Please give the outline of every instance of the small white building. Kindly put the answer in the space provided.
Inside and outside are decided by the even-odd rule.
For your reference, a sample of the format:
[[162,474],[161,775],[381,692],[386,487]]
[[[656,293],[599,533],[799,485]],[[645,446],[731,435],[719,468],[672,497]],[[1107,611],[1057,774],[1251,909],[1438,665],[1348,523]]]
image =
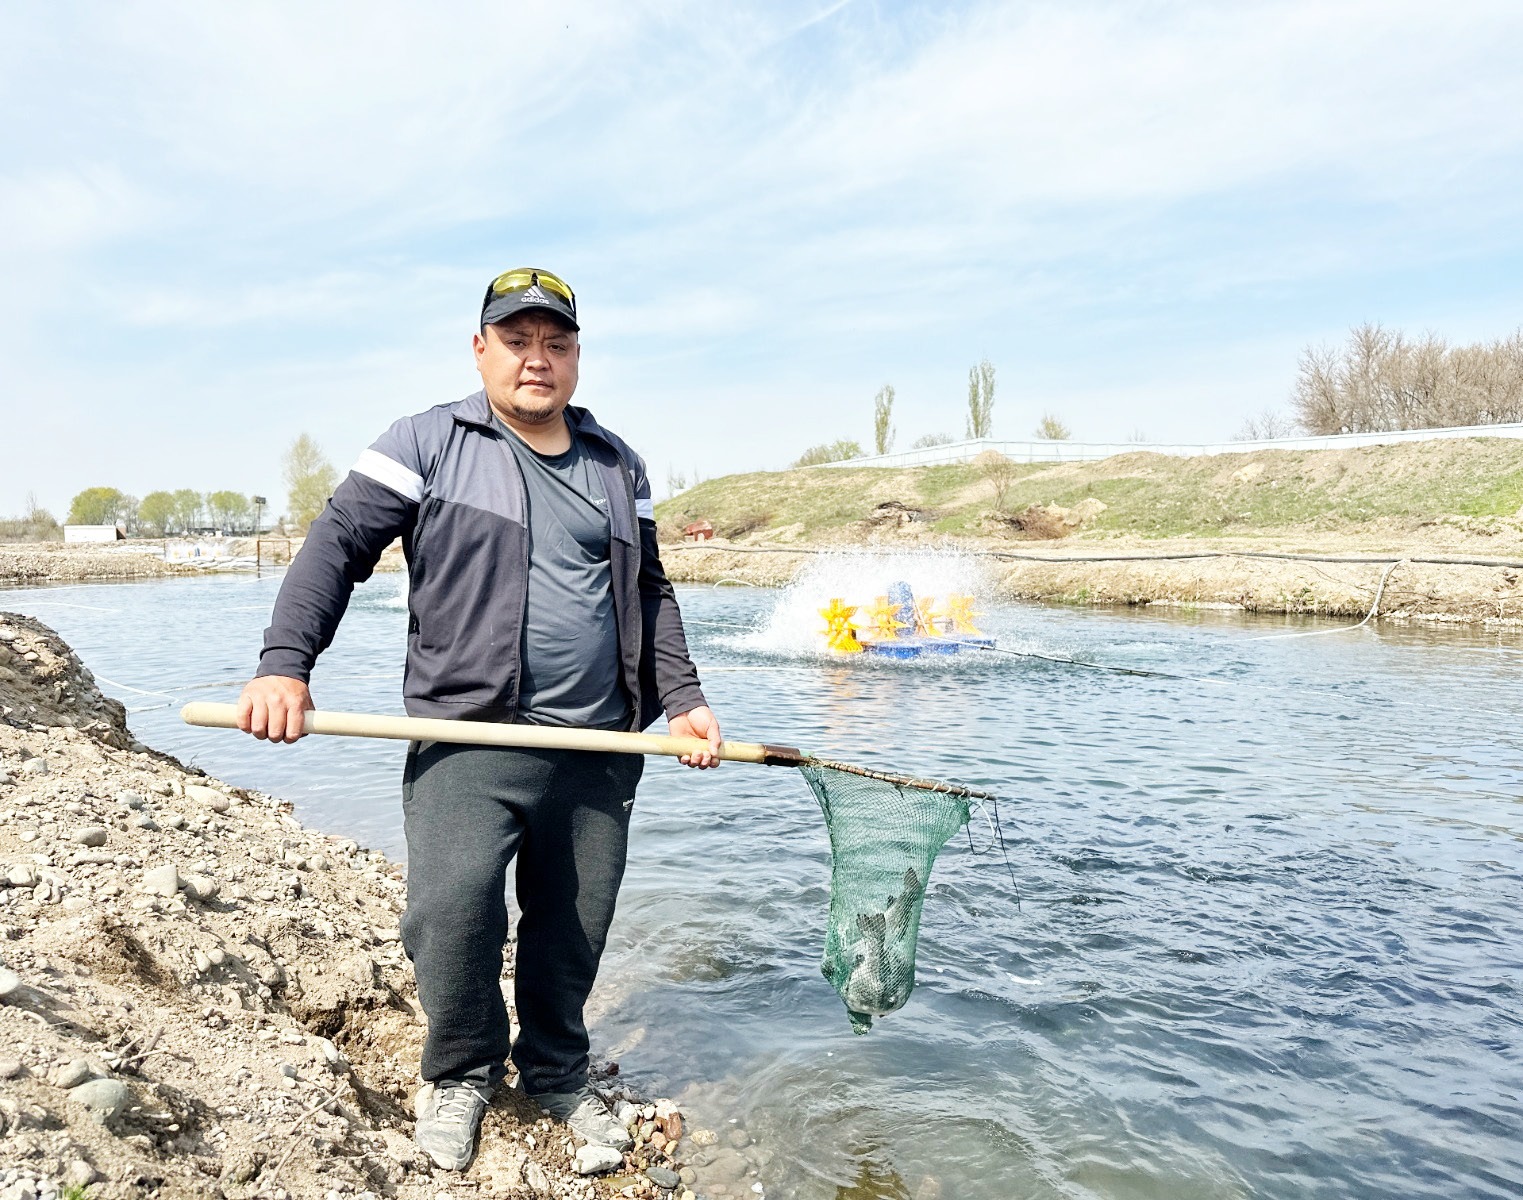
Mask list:
[[64,543],[97,543],[122,541],[126,540],[125,530],[119,525],[64,525]]

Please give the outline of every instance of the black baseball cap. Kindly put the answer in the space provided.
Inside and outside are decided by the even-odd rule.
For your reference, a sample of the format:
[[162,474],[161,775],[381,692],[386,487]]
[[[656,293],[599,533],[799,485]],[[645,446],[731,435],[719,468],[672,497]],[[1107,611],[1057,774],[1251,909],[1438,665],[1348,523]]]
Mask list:
[[482,327],[505,320],[525,310],[542,309],[553,313],[575,330],[580,328],[576,316],[576,302],[574,292],[562,279],[550,272],[533,268],[515,268],[496,277],[488,287],[483,302],[480,321]]

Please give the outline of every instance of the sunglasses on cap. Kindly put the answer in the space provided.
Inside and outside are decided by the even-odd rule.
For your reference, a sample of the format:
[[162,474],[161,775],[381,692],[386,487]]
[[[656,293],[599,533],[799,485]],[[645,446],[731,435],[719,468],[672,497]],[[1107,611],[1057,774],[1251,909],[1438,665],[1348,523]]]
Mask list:
[[569,285],[552,273],[528,268],[519,268],[502,273],[490,284],[484,301],[483,308],[494,299],[538,287],[556,296],[565,302],[574,315],[576,308],[575,294]]

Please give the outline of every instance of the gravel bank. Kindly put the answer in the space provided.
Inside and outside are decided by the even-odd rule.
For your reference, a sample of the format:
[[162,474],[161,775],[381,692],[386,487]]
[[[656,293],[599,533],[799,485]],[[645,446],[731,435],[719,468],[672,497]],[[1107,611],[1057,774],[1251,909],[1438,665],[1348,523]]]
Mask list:
[[[108,544],[20,543],[0,544],[0,584],[55,583],[194,575],[215,571],[253,571],[254,539],[234,539],[226,543],[234,559],[165,562],[161,543],[151,541]],[[263,549],[265,569],[284,567],[305,541],[298,538],[287,541],[267,538]],[[375,570],[379,572],[394,572],[406,569],[399,542],[383,552]]]
[[[719,1157],[713,1133],[687,1130],[675,1104],[634,1095],[605,1063],[595,1080],[642,1137],[635,1151],[597,1179],[575,1173],[576,1140],[511,1093],[500,1094],[487,1115],[478,1159],[465,1176],[435,1171],[411,1142],[411,1101],[424,1026],[398,934],[406,872],[377,852],[300,827],[280,799],[223,784],[134,741],[118,704],[101,696],[88,672],[52,630],[30,618],[0,612],[0,1198],[51,1197],[85,1185],[91,1197],[374,1198],[425,1200],[467,1196],[695,1198],[730,1194],[729,1175],[750,1194],[754,1170]],[[709,1168],[719,1172],[713,1191],[697,1180]],[[511,998],[511,963],[502,984]]]
[[0,583],[74,582],[86,580],[158,577],[185,573],[185,569],[163,561],[161,545],[145,543],[89,544],[36,543],[0,544]]

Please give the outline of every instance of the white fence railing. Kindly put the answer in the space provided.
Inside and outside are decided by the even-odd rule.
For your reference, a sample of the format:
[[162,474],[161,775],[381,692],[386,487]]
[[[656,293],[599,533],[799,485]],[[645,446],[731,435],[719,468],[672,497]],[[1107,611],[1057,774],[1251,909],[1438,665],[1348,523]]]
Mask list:
[[906,467],[966,463],[988,449],[996,451],[1017,462],[1027,463],[1096,461],[1122,454],[1144,452],[1186,457],[1271,450],[1324,450],[1418,441],[1483,437],[1523,439],[1523,423],[1411,430],[1198,444],[1106,443],[1080,443],[1068,441],[1007,441],[979,439],[823,464],[827,467]]

